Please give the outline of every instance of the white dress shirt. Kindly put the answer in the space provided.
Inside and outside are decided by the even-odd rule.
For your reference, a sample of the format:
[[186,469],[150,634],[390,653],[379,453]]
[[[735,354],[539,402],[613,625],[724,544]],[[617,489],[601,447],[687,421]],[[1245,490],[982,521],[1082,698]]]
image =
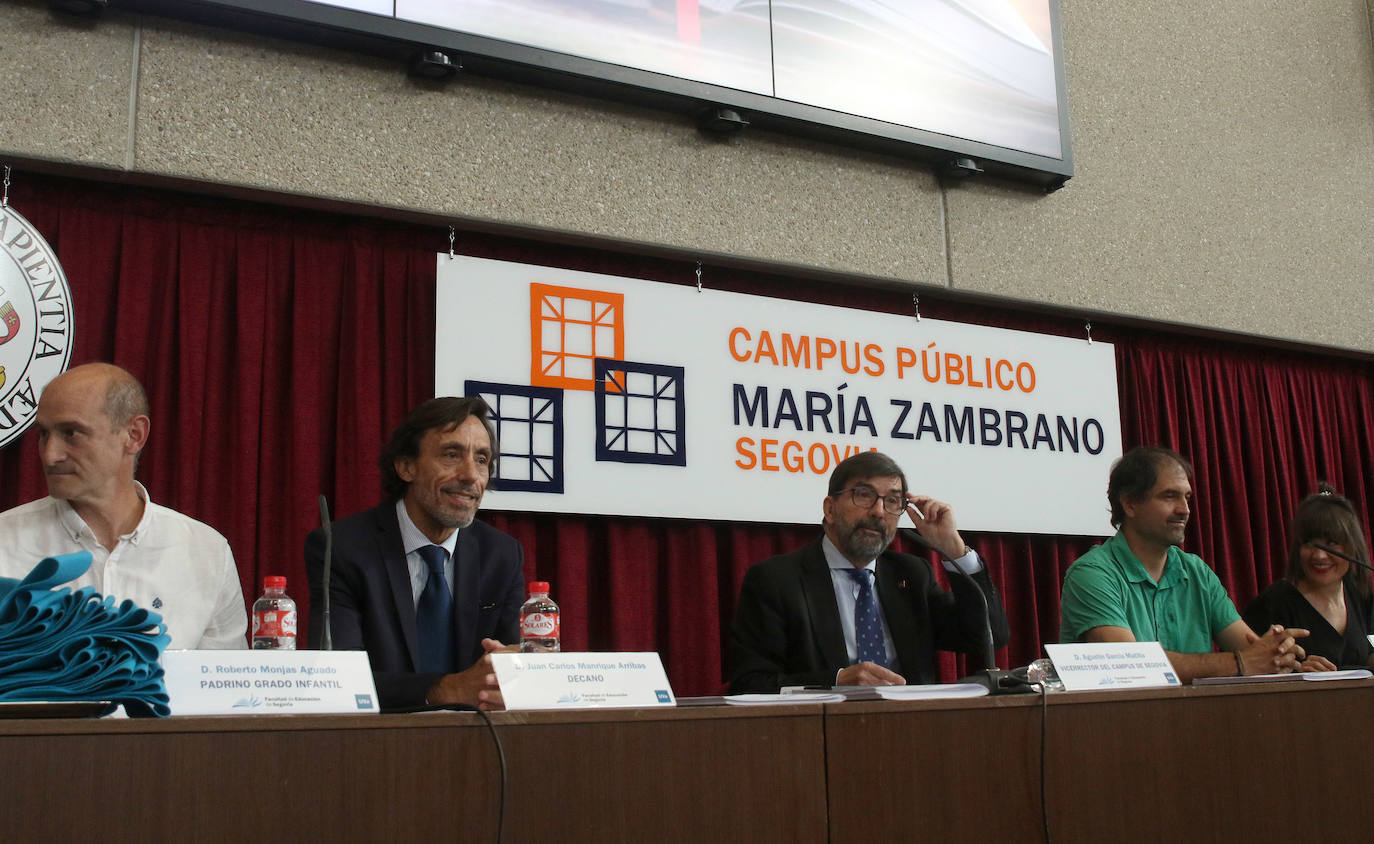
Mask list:
[[74,590],[87,586],[118,601],[131,600],[140,607],[161,614],[171,640],[168,649],[224,649],[247,648],[247,616],[238,573],[228,542],[218,532],[198,521],[150,501],[145,487],[138,483],[138,494],[145,504],[143,516],[132,532],[119,537],[114,550],[106,550],[67,501],[46,497],[0,513],[0,576],[23,579],[42,558],[84,550],[92,553],[92,564],[85,574],[65,584]]

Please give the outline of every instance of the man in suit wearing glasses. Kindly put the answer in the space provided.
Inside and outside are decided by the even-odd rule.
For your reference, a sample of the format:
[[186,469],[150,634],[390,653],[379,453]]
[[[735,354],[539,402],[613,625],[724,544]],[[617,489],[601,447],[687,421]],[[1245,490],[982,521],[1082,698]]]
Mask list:
[[[977,653],[985,633],[983,591],[996,647],[1005,645],[1009,633],[1004,609],[981,558],[962,541],[951,507],[930,497],[909,492],[903,470],[890,458],[878,452],[862,452],[841,462],[833,471],[823,503],[823,537],[800,550],[771,558],[752,566],[745,575],[731,631],[730,693],[777,693],[782,686],[894,685],[938,682],[935,649]],[[952,593],[939,587],[927,560],[889,550],[904,512],[939,555],[950,574]]]

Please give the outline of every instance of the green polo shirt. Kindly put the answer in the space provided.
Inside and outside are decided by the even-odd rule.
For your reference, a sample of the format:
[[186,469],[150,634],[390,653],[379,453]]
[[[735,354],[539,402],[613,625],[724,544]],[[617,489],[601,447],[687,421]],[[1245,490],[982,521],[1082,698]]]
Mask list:
[[1171,546],[1160,582],[1154,583],[1120,532],[1103,544],[1096,546],[1070,566],[1064,578],[1061,600],[1061,643],[1080,642],[1087,631],[1097,626],[1115,626],[1130,629],[1138,641],[1159,641],[1165,650],[1182,653],[1211,653],[1216,634],[1240,618],[1234,605],[1214,572],[1201,558]]

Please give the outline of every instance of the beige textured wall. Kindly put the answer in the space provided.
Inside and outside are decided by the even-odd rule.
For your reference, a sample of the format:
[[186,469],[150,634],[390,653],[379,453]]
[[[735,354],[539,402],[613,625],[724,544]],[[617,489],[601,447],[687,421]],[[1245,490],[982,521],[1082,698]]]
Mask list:
[[1061,0],[1075,141],[1075,178],[1058,194],[1034,200],[989,183],[949,191],[953,287],[1334,346],[1374,350],[1374,324],[1362,306],[1374,288],[1374,57],[1367,0],[1159,0],[1149,3]]
[[724,144],[700,137],[688,121],[671,115],[476,78],[437,88],[413,83],[395,66],[373,58],[114,12],[94,27],[71,26],[34,0],[0,4],[0,84],[11,96],[0,126],[0,158],[65,163],[420,212],[443,219],[564,233],[586,238],[833,273],[836,277],[910,284],[1374,352],[1374,323],[1359,308],[1374,273],[1374,0],[1213,0],[1204,7],[1175,0],[1147,3],[1062,0],[1077,176],[1054,195],[990,181],[942,187],[921,164],[756,132]]

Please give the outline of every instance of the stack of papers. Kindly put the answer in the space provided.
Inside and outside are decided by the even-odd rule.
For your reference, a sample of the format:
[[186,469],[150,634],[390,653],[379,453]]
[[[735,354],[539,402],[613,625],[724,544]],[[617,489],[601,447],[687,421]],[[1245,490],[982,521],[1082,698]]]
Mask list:
[[782,694],[752,694],[728,695],[723,698],[726,703],[734,705],[793,705],[805,703],[838,703],[846,699],[843,695],[834,693],[813,691]]
[[784,687],[780,694],[749,694],[680,698],[676,700],[677,706],[698,706],[726,704],[748,706],[771,705],[793,705],[807,703],[837,703],[850,700],[866,701],[889,700],[918,700],[978,697],[988,695],[988,689],[979,683],[892,686],[839,686],[826,689],[818,689],[799,686]]
[[988,688],[980,684],[966,683],[893,686],[874,687],[874,691],[882,698],[890,700],[922,700],[948,698],[967,698],[985,696],[989,693]]
[[[987,695],[989,690],[982,685],[968,683],[940,684],[893,686],[837,686],[824,691],[826,693],[839,696],[846,700],[923,700],[930,699],[975,697]],[[791,696],[802,694],[813,694],[817,690],[800,687],[785,687],[782,691],[782,695]]]

